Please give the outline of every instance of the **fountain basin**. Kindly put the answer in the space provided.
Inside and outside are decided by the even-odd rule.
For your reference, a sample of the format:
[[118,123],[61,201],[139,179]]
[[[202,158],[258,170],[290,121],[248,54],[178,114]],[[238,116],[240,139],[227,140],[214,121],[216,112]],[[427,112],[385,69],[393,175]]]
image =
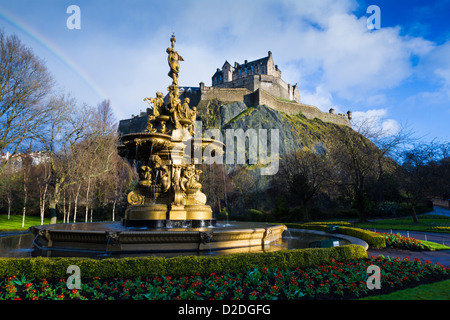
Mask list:
[[30,227],[31,232],[36,236],[34,242],[35,246],[42,250],[91,251],[114,253],[123,253],[132,252],[137,253],[199,251],[205,251],[252,247],[261,248],[282,238],[282,233],[286,230],[286,226],[261,223],[237,223],[230,226],[221,226],[202,228],[144,228],[135,228],[123,226],[120,222],[101,222],[95,223],[58,224]]

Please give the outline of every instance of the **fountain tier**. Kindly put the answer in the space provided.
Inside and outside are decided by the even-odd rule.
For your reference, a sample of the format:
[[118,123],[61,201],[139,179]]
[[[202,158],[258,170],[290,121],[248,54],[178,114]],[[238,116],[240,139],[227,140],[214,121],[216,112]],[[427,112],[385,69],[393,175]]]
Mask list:
[[92,251],[114,253],[123,253],[132,252],[137,253],[198,251],[253,247],[260,249],[281,238],[283,232],[287,228],[283,225],[274,225],[262,223],[233,222],[233,224],[208,228],[177,228],[143,229],[126,227],[117,222],[61,224],[30,227],[31,232],[36,235],[35,245],[46,250],[83,251]]

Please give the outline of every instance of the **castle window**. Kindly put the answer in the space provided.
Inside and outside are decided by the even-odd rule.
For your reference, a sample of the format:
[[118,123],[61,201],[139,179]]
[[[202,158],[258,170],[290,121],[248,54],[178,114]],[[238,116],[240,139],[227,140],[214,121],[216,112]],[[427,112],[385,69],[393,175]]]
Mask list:
[[253,74],[254,72],[254,66],[253,65],[251,66],[252,72]]

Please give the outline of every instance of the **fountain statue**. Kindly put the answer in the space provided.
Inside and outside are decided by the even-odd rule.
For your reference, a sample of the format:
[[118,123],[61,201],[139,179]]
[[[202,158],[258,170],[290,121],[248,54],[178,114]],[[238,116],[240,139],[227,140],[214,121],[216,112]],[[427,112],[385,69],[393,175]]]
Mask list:
[[207,202],[207,197],[201,190],[200,177],[203,171],[198,169],[198,165],[224,153],[225,145],[220,141],[195,136],[196,106],[191,107],[188,97],[181,102],[178,82],[180,66],[179,62],[184,60],[175,49],[175,36],[171,35],[171,46],[167,50],[170,70],[168,74],[172,81],[168,88],[168,99],[166,103],[161,92],[156,92],[156,97],[143,99],[151,105],[147,110],[148,120],[145,131],[127,134],[120,137],[121,143],[118,147],[119,155],[137,164],[139,180],[134,190],[127,194],[128,207],[121,222],[72,223],[35,226],[29,228],[36,237],[33,243],[39,250],[66,252],[89,252],[128,253],[197,251],[208,250],[239,249],[245,252],[264,249],[273,242],[281,239],[285,226],[260,223],[252,223],[236,222],[231,225],[218,225]]

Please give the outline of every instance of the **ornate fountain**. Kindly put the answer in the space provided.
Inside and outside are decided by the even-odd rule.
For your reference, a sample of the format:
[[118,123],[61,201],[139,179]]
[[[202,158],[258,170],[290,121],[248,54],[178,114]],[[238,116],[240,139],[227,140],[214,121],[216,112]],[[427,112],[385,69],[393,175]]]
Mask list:
[[122,143],[118,148],[119,155],[137,164],[139,179],[136,188],[127,195],[129,205],[121,222],[107,222],[59,224],[36,226],[30,228],[35,236],[34,246],[47,252],[103,252],[124,254],[128,253],[173,252],[234,249],[243,252],[266,250],[270,244],[281,239],[285,226],[261,223],[235,222],[230,225],[216,224],[210,205],[206,205],[207,197],[201,190],[200,176],[203,172],[196,167],[212,158],[224,153],[225,145],[220,141],[195,136],[196,107],[190,107],[188,98],[181,103],[178,83],[179,71],[179,61],[184,61],[175,49],[175,35],[170,38],[171,46],[167,50],[170,69],[169,75],[172,79],[172,84],[168,87],[169,95],[166,103],[161,92],[157,92],[155,98],[145,98],[152,108],[147,109],[148,119],[146,131],[127,134],[120,137]]
[[196,107],[190,108],[188,97],[181,103],[178,83],[179,71],[179,62],[184,60],[174,48],[176,39],[174,35],[170,38],[171,46],[167,50],[170,69],[169,75],[172,79],[172,84],[168,87],[169,98],[166,104],[161,92],[157,92],[155,98],[144,98],[153,107],[147,109],[148,121],[145,132],[128,134],[121,137],[123,144],[119,146],[119,154],[129,160],[135,160],[138,164],[139,182],[135,190],[129,193],[127,199],[130,206],[126,211],[125,216],[122,221],[124,226],[142,226],[155,228],[170,227],[202,227],[214,225],[211,207],[206,204],[206,195],[201,192],[201,185],[199,179],[202,171],[196,168],[197,164],[205,161],[205,157],[194,157],[198,148],[202,156],[206,147],[214,154],[223,154],[225,145],[220,141],[208,139],[193,139],[196,116]]

